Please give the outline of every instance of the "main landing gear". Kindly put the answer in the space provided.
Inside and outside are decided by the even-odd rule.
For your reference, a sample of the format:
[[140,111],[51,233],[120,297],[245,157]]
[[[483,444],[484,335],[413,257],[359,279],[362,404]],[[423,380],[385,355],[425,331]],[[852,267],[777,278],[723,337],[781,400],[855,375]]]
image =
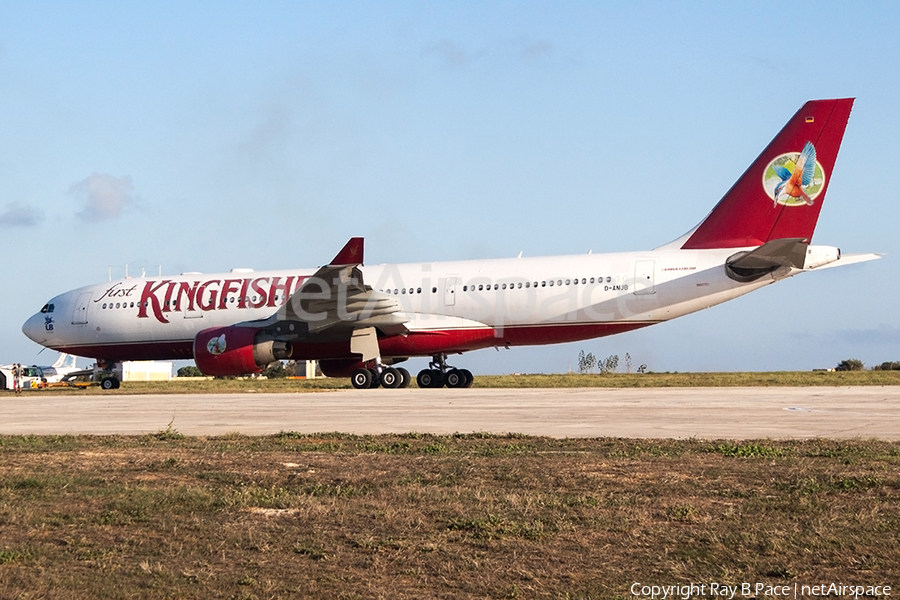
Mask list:
[[[448,366],[446,362],[446,354],[435,355],[434,360],[429,363],[429,368],[419,372],[416,379],[419,388],[439,388],[445,386],[449,388],[467,388],[472,386],[474,377],[468,369],[459,369]],[[386,388],[407,388],[410,383],[410,373],[402,367],[386,367],[376,360],[371,367],[357,369],[351,376],[352,385],[357,389],[376,388],[380,386]]]
[[447,354],[438,354],[429,364],[430,369],[426,369],[419,372],[417,376],[417,383],[420,388],[439,388],[445,385],[449,388],[468,388],[472,386],[474,380],[474,376],[469,370],[450,367],[446,364]]
[[396,388],[404,388],[409,387],[411,380],[411,375],[407,369],[400,367],[385,367],[379,364],[377,364],[371,368],[361,368],[355,371],[351,377],[351,381],[354,388],[359,389],[376,388],[380,386],[391,389]]
[[381,386],[388,388],[394,388],[409,387],[411,376],[406,369],[387,366],[382,362],[376,329],[372,327],[365,327],[353,331],[350,342],[350,348],[352,353],[361,355],[365,367],[356,370],[351,377],[351,383],[357,389],[375,388]]
[[[410,374],[406,369],[385,365],[382,361],[376,328],[372,327],[365,327],[353,330],[350,341],[350,353],[361,355],[364,367],[356,370],[351,376],[351,383],[357,389],[375,388],[381,386],[388,388],[404,388],[410,385]],[[417,377],[417,383],[420,388],[439,388],[445,385],[450,388],[462,388],[471,387],[474,378],[471,371],[449,367],[446,362],[447,354],[441,353],[434,356],[427,369],[420,372]]]

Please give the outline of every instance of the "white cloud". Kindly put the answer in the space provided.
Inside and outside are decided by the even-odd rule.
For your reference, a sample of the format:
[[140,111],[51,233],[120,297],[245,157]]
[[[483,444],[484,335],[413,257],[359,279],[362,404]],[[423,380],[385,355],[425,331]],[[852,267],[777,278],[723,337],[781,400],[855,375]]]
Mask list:
[[79,219],[90,222],[95,221],[102,221],[119,217],[124,208],[134,204],[133,192],[134,188],[131,176],[115,177],[108,174],[94,173],[85,179],[72,185],[68,191],[83,202],[83,209],[76,215]]
[[0,216],[0,226],[5,227],[31,227],[37,225],[39,221],[43,218],[41,211],[34,207],[17,203],[8,203],[5,210]]
[[520,40],[522,45],[521,50],[521,58],[526,61],[531,62],[535,61],[543,57],[551,55],[554,51],[554,47],[548,42],[540,40],[531,40],[524,38]]
[[248,155],[255,159],[271,159],[273,154],[278,156],[283,155],[290,142],[293,125],[293,116],[289,108],[281,104],[272,104],[264,109],[261,121],[250,134],[241,147]]
[[[882,345],[886,344],[890,345],[894,345],[900,342],[900,327],[885,324],[881,323],[876,328],[866,329],[845,329],[837,331],[837,337],[842,341],[869,346],[877,344]],[[894,360],[891,356],[887,358]]]
[[459,68],[464,66],[470,62],[470,56],[462,49],[452,41],[444,39],[424,49],[422,54],[427,55],[434,54],[443,60],[447,66],[454,68]]

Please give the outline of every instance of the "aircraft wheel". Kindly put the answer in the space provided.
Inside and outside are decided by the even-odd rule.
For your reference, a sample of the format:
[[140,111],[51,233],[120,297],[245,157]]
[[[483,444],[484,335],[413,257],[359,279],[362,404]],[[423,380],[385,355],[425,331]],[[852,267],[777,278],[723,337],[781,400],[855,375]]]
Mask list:
[[382,371],[380,380],[383,387],[390,389],[400,387],[403,379],[398,370],[392,367],[388,367]]
[[120,381],[115,377],[109,377],[102,380],[100,385],[102,389],[106,390],[117,389],[120,387]]
[[440,371],[428,369],[428,370],[421,370],[417,376],[417,383],[420,388],[440,388],[443,384],[443,379]]
[[370,372],[372,377],[371,382],[369,388],[372,389],[377,388],[381,386],[381,379],[379,373],[374,369],[368,369]]
[[470,370],[464,369],[459,370],[466,378],[466,383],[462,386],[465,388],[471,388],[474,381],[474,377]]
[[368,369],[362,368],[355,371],[351,377],[351,382],[354,388],[359,389],[366,389],[370,387],[372,383],[372,373]]
[[401,376],[401,382],[398,388],[409,388],[411,381],[411,376],[408,370],[404,368],[400,367],[396,369]]
[[449,388],[460,388],[465,387],[467,380],[466,376],[459,369],[452,369],[446,373],[445,380],[446,386]]

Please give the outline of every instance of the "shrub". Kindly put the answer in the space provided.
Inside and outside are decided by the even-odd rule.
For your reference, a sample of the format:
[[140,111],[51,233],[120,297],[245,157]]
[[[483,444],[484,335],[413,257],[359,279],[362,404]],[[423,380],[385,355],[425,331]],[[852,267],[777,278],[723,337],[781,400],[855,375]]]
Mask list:
[[598,363],[600,370],[601,374],[607,374],[614,373],[618,370],[619,359],[618,355],[611,355],[605,359],[601,359]]
[[280,361],[276,361],[272,363],[263,371],[262,375],[269,379],[274,379],[285,378],[294,374],[293,371],[286,368],[285,364]]
[[202,372],[198,367],[192,365],[179,368],[177,372],[177,377],[201,377],[205,375]]
[[865,369],[864,363],[858,359],[847,359],[842,361],[836,366],[836,371],[861,371]]
[[873,370],[887,370],[885,371],[894,370],[900,370],[900,361],[896,361],[892,362],[888,361],[874,367],[873,366]]
[[595,356],[591,353],[585,353],[582,349],[579,353],[578,362],[578,371],[582,374],[593,373],[597,360]]

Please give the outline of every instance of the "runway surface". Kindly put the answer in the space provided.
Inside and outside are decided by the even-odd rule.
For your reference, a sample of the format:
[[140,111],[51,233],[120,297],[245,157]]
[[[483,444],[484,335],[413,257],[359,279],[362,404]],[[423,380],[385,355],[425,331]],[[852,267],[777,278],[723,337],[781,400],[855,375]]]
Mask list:
[[418,432],[442,434],[457,432],[517,433],[557,437],[700,438],[710,439],[797,438],[823,437],[900,439],[900,386],[886,387],[742,388],[571,389],[363,390],[295,394],[119,395],[50,396],[43,393],[0,396],[0,434],[144,434],[172,428],[186,435],[219,435],[236,432],[253,435],[292,431],[305,433],[338,432],[365,434]]

